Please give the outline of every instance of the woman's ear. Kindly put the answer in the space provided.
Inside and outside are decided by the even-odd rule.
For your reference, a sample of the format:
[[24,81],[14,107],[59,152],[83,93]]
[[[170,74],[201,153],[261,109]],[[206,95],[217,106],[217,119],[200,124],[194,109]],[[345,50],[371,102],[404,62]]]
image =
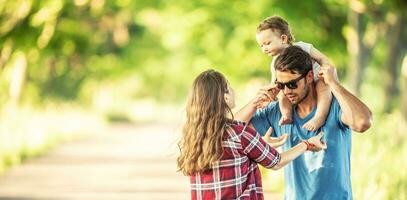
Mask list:
[[235,101],[234,90],[230,87],[228,85],[228,89],[224,94],[224,96],[225,102],[230,109],[233,109],[235,106]]
[[229,104],[230,100],[230,97],[228,93],[225,93],[224,95],[224,99],[227,104]]

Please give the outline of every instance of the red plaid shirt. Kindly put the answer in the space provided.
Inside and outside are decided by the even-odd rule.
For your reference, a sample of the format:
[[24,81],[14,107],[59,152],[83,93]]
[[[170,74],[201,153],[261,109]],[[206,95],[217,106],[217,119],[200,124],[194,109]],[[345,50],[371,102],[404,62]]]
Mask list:
[[222,145],[224,149],[224,153],[220,161],[213,165],[212,169],[208,170],[203,173],[194,175],[190,177],[191,185],[191,198],[200,200],[205,199],[211,200],[216,199],[251,199],[249,200],[263,199],[263,194],[260,171],[257,165],[257,162],[268,169],[280,162],[280,154],[273,148],[268,145],[256,131],[248,127],[243,123],[235,121],[229,121],[226,126]]

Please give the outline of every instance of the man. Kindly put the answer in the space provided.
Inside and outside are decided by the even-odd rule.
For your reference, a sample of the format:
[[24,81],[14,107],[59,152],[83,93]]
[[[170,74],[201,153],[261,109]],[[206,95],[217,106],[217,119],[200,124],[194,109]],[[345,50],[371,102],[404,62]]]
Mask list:
[[[295,46],[290,46],[276,59],[276,85],[266,86],[260,90],[256,98],[237,113],[236,118],[249,123],[263,136],[270,127],[274,130],[271,136],[281,138],[273,140],[280,142],[287,140],[283,146],[284,150],[291,148],[303,140],[311,137],[321,131],[325,133],[323,139],[327,144],[327,150],[316,152],[310,151],[299,157],[287,166],[285,172],[285,199],[293,200],[304,199],[332,200],[339,199],[352,199],[352,192],[350,174],[351,130],[358,132],[364,132],[371,126],[372,114],[367,106],[343,87],[336,78],[336,70],[330,66],[320,67],[319,77],[328,85],[334,96],[332,100],[326,123],[317,131],[311,132],[301,127],[315,114],[317,100],[312,69],[312,61],[308,53]],[[279,127],[278,122],[281,117],[281,113],[277,102],[270,103],[263,109],[256,110],[258,106],[267,101],[275,100],[276,96],[281,90],[293,105],[292,111],[293,123]],[[288,139],[284,137],[284,133],[288,133]]]

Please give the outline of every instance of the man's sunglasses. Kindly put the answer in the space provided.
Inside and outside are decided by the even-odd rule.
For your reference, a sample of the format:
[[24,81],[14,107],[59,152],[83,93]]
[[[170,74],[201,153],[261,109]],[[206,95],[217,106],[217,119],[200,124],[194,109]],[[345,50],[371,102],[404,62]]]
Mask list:
[[284,90],[285,86],[290,89],[296,89],[298,87],[297,82],[306,76],[309,73],[305,73],[303,74],[299,77],[295,79],[289,81],[285,83],[277,82],[279,81],[275,80],[275,84],[277,84],[277,88],[281,90]]

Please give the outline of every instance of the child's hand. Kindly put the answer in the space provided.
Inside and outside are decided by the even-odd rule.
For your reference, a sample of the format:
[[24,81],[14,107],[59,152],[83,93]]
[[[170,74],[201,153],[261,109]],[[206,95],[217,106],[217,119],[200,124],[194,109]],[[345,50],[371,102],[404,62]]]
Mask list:
[[336,68],[330,65],[325,64],[321,66],[318,73],[318,77],[322,79],[323,80],[325,84],[329,85],[338,81]]
[[274,148],[277,148],[284,144],[287,140],[288,136],[288,134],[283,134],[282,136],[278,137],[271,137],[271,136],[273,129],[270,127],[269,129],[263,137],[263,138],[268,144]]

